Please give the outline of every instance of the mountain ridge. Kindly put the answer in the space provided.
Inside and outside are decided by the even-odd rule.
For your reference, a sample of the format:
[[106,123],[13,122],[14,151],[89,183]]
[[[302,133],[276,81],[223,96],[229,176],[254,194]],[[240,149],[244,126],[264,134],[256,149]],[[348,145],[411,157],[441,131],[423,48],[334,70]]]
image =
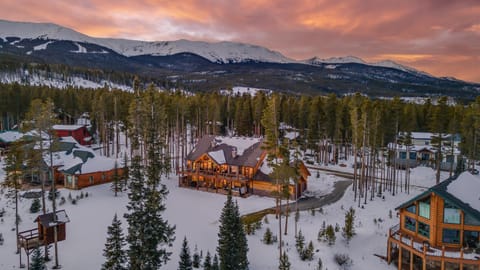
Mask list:
[[323,59],[316,56],[306,60],[296,60],[285,56],[279,52],[261,46],[244,43],[224,41],[215,42],[195,41],[183,39],[171,41],[146,41],[116,38],[102,38],[92,37],[72,29],[57,24],[49,23],[13,22],[15,21],[0,20],[0,38],[13,37],[32,39],[42,39],[65,40],[95,44],[108,48],[127,57],[144,55],[161,56],[172,55],[180,53],[194,53],[212,62],[219,63],[236,63],[248,61],[252,61],[278,63],[301,63],[314,65],[325,64],[338,64],[355,63],[373,66],[392,68],[408,72],[415,72],[434,77],[427,73],[405,65],[399,64],[391,60],[383,60],[376,62],[367,62],[360,58],[355,56],[332,57]]
[[[296,94],[321,94],[334,93],[340,95],[358,92],[374,97],[385,96],[437,96],[444,95],[473,100],[480,92],[480,84],[466,82],[452,78],[438,78],[426,73],[388,60],[372,63],[368,63],[358,57],[350,56],[323,59],[316,57],[305,60],[295,60],[285,57],[281,53],[259,46],[242,43],[222,42],[213,43],[186,40],[155,42],[101,38],[93,38],[70,29],[50,23],[18,23],[0,20],[0,71],[19,83],[30,82],[41,83],[41,79],[59,75],[67,78],[65,85],[77,85],[82,79],[89,80],[94,76],[93,83],[83,83],[87,85],[130,85],[132,76],[138,76],[143,80],[174,88],[181,87],[190,91],[214,91],[227,88],[232,85],[267,89]],[[25,70],[35,71],[38,75],[26,74]],[[57,74],[49,74],[50,70],[56,70]]]

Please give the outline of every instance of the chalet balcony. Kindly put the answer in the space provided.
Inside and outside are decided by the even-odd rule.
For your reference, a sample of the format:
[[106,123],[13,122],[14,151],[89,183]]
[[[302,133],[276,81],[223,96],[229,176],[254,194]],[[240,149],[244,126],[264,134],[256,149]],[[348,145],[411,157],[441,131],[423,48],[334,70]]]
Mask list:
[[200,176],[204,178],[205,179],[212,180],[216,179],[219,180],[224,179],[228,181],[246,181],[250,179],[241,174],[211,170],[200,169],[198,170],[188,169],[179,173],[182,174],[180,175],[192,177],[193,176]]
[[387,260],[389,264],[395,260],[398,264],[398,269],[412,269],[431,270],[429,269],[452,270],[456,269],[463,270],[480,270],[480,249],[466,248],[458,249],[438,248],[429,246],[429,242],[417,239],[407,234],[402,234],[399,223],[389,230],[387,250]]
[[36,229],[33,229],[21,232],[18,235],[18,242],[21,248],[25,249],[26,250],[34,249],[41,245],[45,244],[44,243],[43,237],[40,236],[38,228],[34,228]]

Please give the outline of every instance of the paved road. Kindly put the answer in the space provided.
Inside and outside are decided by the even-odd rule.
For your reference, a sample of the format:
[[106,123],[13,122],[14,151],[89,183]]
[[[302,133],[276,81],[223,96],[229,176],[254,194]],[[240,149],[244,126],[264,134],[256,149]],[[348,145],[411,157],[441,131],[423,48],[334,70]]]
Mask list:
[[[308,210],[314,208],[319,208],[333,203],[341,199],[347,188],[351,185],[352,181],[350,180],[343,180],[335,183],[334,185],[334,189],[331,193],[324,195],[320,197],[313,197],[301,198],[297,203],[300,211]],[[247,214],[248,215],[255,215],[259,213],[266,213],[270,210],[274,211],[276,207],[271,207],[273,208],[269,208],[255,212]],[[289,203],[290,211],[294,211],[295,207],[295,202]],[[285,209],[286,205],[282,206],[282,210]]]
[[[334,183],[334,189],[331,193],[318,197],[312,197],[302,198],[298,200],[298,207],[300,211],[308,210],[312,208],[319,208],[333,203],[341,199],[345,192],[347,188],[351,185],[352,181],[350,180],[344,180]],[[294,209],[296,203],[289,203],[290,209]]]

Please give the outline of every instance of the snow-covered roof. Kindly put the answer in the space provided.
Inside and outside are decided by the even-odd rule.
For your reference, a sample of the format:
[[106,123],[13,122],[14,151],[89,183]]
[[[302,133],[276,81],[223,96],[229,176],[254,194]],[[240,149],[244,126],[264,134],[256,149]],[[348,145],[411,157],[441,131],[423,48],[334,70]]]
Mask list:
[[23,138],[23,133],[21,133],[17,131],[7,131],[0,133],[0,141],[2,141],[6,143],[10,143],[20,139],[22,136]]
[[[96,156],[93,158],[89,159],[84,163],[82,164],[81,169],[81,174],[84,174],[98,172],[104,172],[113,170],[115,167],[116,159],[110,158],[103,156]],[[76,173],[79,174],[80,172]]]
[[299,132],[295,131],[291,132],[286,132],[284,136],[286,138],[290,140],[296,139],[299,135]]
[[469,172],[463,172],[462,174],[447,179],[432,187],[399,206],[396,209],[404,208],[410,205],[414,202],[427,197],[434,193],[453,204],[468,214],[480,220],[480,196],[478,191],[480,190],[480,175],[473,175]]
[[268,175],[272,173],[273,171],[273,167],[268,164],[267,160],[265,160],[262,163],[261,167],[260,165],[260,171],[266,175]]
[[451,194],[462,201],[478,211],[480,211],[480,177],[477,175],[473,175],[469,172],[465,172],[460,175],[456,180],[451,182],[447,187],[447,192]]
[[261,141],[262,140],[261,138],[245,137],[228,137],[219,136],[215,137],[216,144],[226,144],[230,146],[236,147],[237,151],[237,155],[243,155],[244,151],[255,144]]
[[59,138],[60,140],[60,141],[72,143],[78,144],[78,141],[74,138],[71,136],[67,136]]
[[73,131],[81,128],[85,125],[54,125],[53,128],[55,130],[66,130]]
[[226,163],[226,159],[224,153],[224,152],[221,148],[220,150],[209,152],[208,155],[218,164],[224,164]]

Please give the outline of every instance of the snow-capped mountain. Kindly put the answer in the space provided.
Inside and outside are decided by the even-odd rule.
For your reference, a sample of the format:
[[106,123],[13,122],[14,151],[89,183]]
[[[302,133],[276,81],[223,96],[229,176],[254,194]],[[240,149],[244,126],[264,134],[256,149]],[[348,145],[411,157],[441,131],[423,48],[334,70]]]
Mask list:
[[135,75],[146,81],[170,87],[178,85],[190,91],[214,91],[234,85],[294,93],[328,93],[345,94],[359,92],[371,96],[392,96],[396,95],[423,96],[435,96],[446,95],[471,99],[476,97],[480,91],[480,84],[465,82],[448,78],[438,78],[388,60],[374,63],[369,63],[357,57],[351,56],[322,59],[317,57],[303,61],[299,61],[288,58],[279,53],[260,46],[230,42],[221,42],[213,43],[185,40],[154,42],[105,38],[95,38],[58,25],[46,23],[23,23],[0,20],[0,63],[7,61],[8,65],[0,65],[0,83],[10,83],[14,82],[33,85],[49,85],[57,87],[85,87],[94,88],[106,85],[115,88],[131,85],[131,78]]
[[367,64],[365,61],[357,57],[353,56],[347,56],[345,57],[333,57],[324,59],[316,57],[311,58],[304,61],[305,63],[314,65],[329,64],[341,64],[350,63]]
[[290,59],[275,51],[262,47],[248,44],[228,42],[207,43],[209,42],[183,40],[151,42],[121,39],[101,38],[94,38],[64,27],[55,24],[47,23],[37,23],[15,22],[0,20],[0,38],[15,37],[27,39],[63,40],[94,44],[108,48],[119,54],[129,57],[143,55],[164,56],[187,52],[195,54],[217,63],[234,63],[250,61],[262,62],[285,63],[295,62]]
[[316,57],[311,58],[304,61],[304,63],[314,65],[319,65],[330,64],[329,68],[332,68],[331,64],[341,64],[354,63],[367,65],[372,66],[392,68],[403,71],[417,73],[428,76],[432,76],[427,73],[395,62],[390,60],[384,60],[377,62],[367,62],[362,59],[358,57],[352,56],[347,56],[345,57],[333,57],[324,59]]

